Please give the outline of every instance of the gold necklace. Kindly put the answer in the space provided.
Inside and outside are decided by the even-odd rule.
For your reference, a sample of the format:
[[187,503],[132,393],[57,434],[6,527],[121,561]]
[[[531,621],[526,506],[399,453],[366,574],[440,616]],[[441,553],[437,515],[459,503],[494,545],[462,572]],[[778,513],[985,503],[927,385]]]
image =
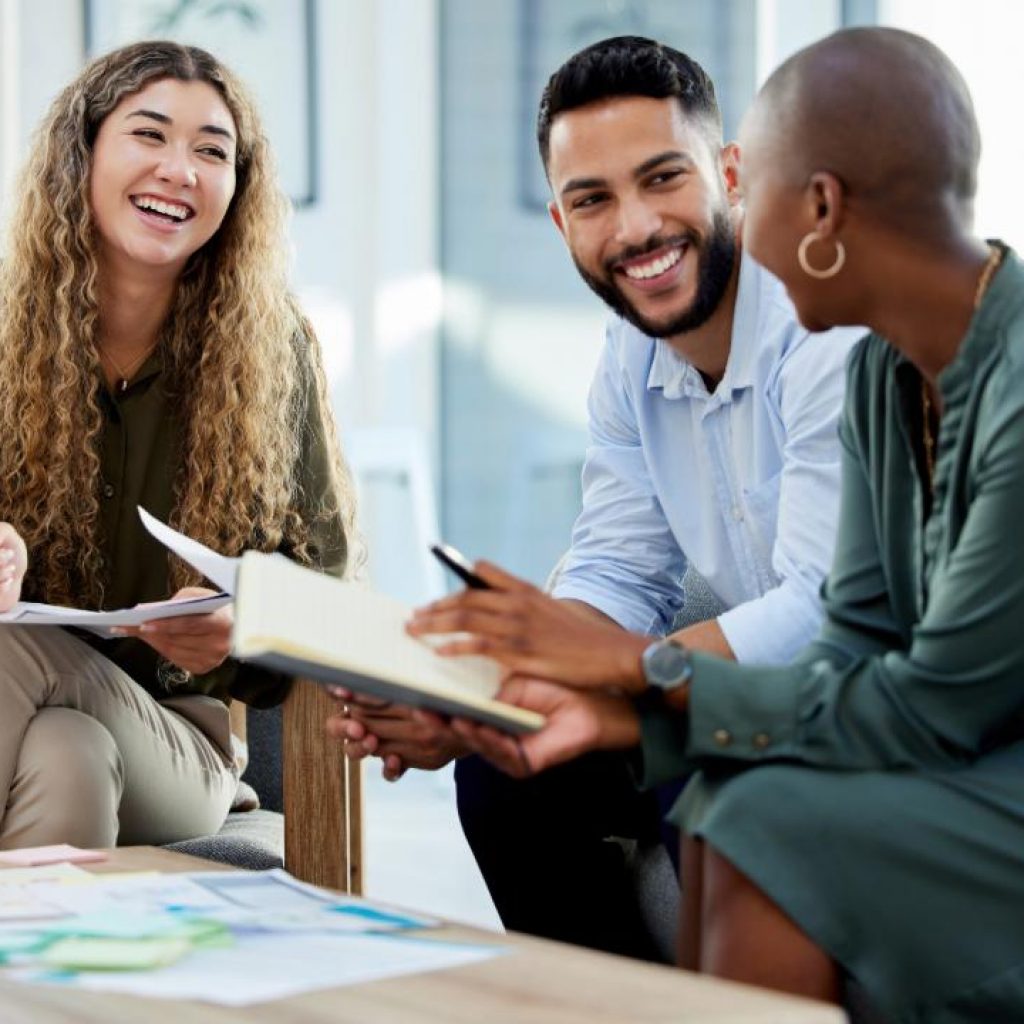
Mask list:
[[99,354],[101,361],[106,360],[116,373],[115,390],[121,393],[126,391],[134,374],[156,348],[159,342],[155,342],[147,348],[131,363],[126,370],[116,361],[110,353],[100,347]]
[[990,254],[979,278],[973,302],[974,311],[978,309],[991,282],[992,277],[1001,263],[1003,252],[999,247],[989,244]]
[[922,376],[921,385],[923,433],[924,448],[929,491],[933,490],[935,470],[935,439],[931,423],[932,405],[930,391],[926,380]]
[[[933,488],[935,469],[935,437],[932,425],[932,402],[930,390],[926,380],[922,375],[921,382],[921,391],[924,446],[929,489]],[[973,301],[973,307],[975,311],[979,308],[994,274],[1001,262],[1003,251],[997,246],[989,245],[990,253],[978,281]]]

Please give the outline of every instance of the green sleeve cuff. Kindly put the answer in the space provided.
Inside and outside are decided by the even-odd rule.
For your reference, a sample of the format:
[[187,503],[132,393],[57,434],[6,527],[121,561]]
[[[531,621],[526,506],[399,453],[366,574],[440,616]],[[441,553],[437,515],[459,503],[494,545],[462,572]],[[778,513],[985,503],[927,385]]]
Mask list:
[[689,710],[689,727],[686,750],[690,762],[724,758],[743,761],[775,760],[796,752],[797,730],[797,703],[792,669],[788,667],[755,667],[694,653]]

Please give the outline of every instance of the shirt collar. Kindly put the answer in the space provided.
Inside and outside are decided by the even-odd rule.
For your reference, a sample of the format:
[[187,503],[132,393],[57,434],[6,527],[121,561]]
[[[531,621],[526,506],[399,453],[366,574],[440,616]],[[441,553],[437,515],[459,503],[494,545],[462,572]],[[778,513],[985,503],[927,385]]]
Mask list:
[[[729,355],[724,377],[716,392],[724,397],[755,384],[757,329],[762,290],[768,278],[753,260],[745,258],[740,250],[737,255],[740,260],[739,278],[734,308]],[[700,396],[707,397],[707,389],[698,371],[667,342],[661,339],[655,339],[655,351],[647,382],[648,390],[661,389],[666,399]]]

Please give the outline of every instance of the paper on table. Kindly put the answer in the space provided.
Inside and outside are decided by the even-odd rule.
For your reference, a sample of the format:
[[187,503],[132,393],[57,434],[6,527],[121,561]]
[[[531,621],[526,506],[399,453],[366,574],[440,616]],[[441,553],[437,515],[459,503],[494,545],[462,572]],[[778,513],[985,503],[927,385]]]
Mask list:
[[100,850],[81,849],[67,844],[16,849],[0,852],[0,865],[21,866],[25,867],[61,863],[81,863],[100,862],[107,859],[108,854]]
[[175,962],[194,949],[189,941],[181,938],[169,938],[125,939],[68,937],[48,946],[39,955],[38,959],[47,966],[64,970],[115,971],[146,970],[162,967]]
[[78,929],[84,920],[92,926],[91,917],[104,917],[109,935],[141,934],[138,927],[154,923],[154,915],[165,915],[165,924],[174,923],[168,913],[197,915],[245,932],[282,932],[313,931],[339,933],[364,932],[436,927],[440,922],[430,917],[402,912],[388,906],[345,897],[300,882],[281,869],[259,872],[198,872],[186,874],[143,873],[128,875],[91,875],[81,871],[72,880],[82,879],[82,884],[69,885],[63,877],[58,884],[42,883],[31,887],[34,900],[64,914],[77,916],[69,921]]
[[0,930],[10,922],[16,922],[18,927],[25,928],[27,922],[64,917],[67,912],[60,904],[47,897],[45,884],[86,876],[87,872],[68,864],[60,864],[41,867],[11,868],[0,871]]
[[31,967],[4,976],[31,983],[57,982],[63,987],[134,994],[169,999],[198,999],[231,1006],[244,1006],[316,990],[474,963],[508,952],[500,946],[463,945],[412,938],[385,936],[296,934],[283,943],[279,935],[244,935],[231,948],[204,950],[164,968],[143,973],[114,971],[52,978]]
[[149,533],[226,593],[233,596],[236,589],[236,580],[240,559],[223,556],[202,544],[184,535],[159,521],[139,505],[138,512],[143,524]]
[[46,882],[62,882],[88,880],[97,877],[82,869],[66,863],[61,863],[52,865],[8,868],[0,869],[0,893],[7,885],[19,885]]
[[190,880],[187,875],[148,873],[111,878],[101,875],[89,876],[96,881],[79,885],[55,884],[41,884],[33,887],[34,892],[48,903],[62,908],[65,913],[80,915],[101,914],[114,915],[125,913],[136,915],[164,912],[170,910],[203,913],[227,908],[229,904],[217,893]]
[[298,880],[282,869],[254,872],[195,872],[186,876],[196,885],[217,894],[235,908],[232,912],[217,910],[208,915],[231,926],[250,930],[279,931],[296,931],[367,932],[438,927],[440,923],[436,918],[402,911],[386,905],[352,897],[344,897]]

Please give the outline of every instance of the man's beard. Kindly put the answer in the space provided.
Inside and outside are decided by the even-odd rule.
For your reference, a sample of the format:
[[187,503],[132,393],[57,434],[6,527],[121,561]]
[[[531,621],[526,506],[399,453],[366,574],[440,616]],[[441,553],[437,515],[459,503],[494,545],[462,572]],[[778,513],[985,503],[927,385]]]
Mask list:
[[[705,323],[719,307],[732,275],[737,256],[735,227],[727,211],[718,211],[713,217],[710,231],[701,243],[692,232],[670,237],[652,236],[644,245],[627,249],[605,264],[605,276],[599,278],[583,268],[573,254],[573,260],[584,281],[613,311],[628,321],[649,337],[670,338],[696,329]],[[663,248],[687,244],[697,251],[697,289],[694,299],[688,307],[667,320],[657,321],[645,317],[629,302],[616,280],[614,265],[625,259],[634,259]]]

